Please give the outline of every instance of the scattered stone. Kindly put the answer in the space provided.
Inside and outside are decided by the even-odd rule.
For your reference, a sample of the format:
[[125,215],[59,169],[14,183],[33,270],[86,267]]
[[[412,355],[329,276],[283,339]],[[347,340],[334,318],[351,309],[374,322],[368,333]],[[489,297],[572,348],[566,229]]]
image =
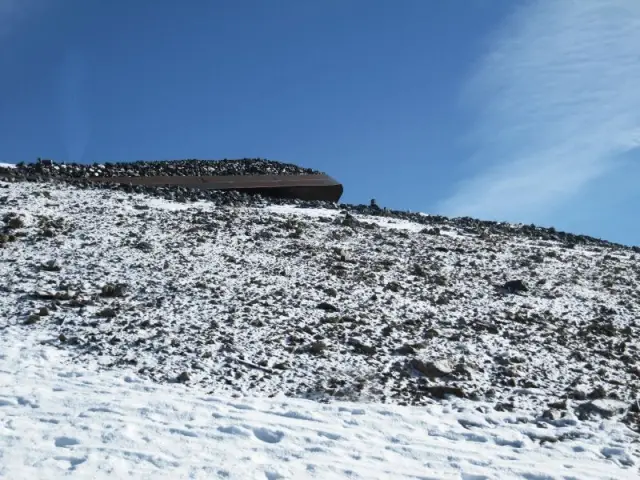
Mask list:
[[101,296],[109,298],[116,297],[123,297],[125,294],[127,289],[127,285],[120,283],[108,283],[103,286],[101,290]]
[[111,319],[116,317],[117,315],[116,311],[112,308],[107,307],[101,310],[96,313],[96,316],[99,318]]
[[597,385],[587,396],[587,397],[592,400],[601,399],[607,398],[608,394],[606,390],[602,385]]
[[436,338],[437,337],[441,336],[440,332],[437,330],[433,328],[428,328],[424,333],[424,337],[428,339]]
[[413,264],[411,271],[411,274],[415,276],[424,277],[426,276],[426,272],[422,266],[416,263],[417,264]]
[[465,398],[466,396],[465,392],[461,387],[444,385],[439,385],[435,386],[429,386],[422,389],[429,395],[434,398],[440,399],[444,399],[448,396],[454,396],[460,398]]
[[320,340],[312,343],[308,346],[306,350],[310,353],[315,355],[319,355],[323,353],[327,348],[327,344],[324,341]]
[[32,314],[28,316],[24,323],[26,325],[32,325],[40,321],[41,319],[40,315],[36,314]]
[[[269,202],[234,194],[112,185],[102,188],[188,201],[211,200],[217,207],[203,212],[193,209],[150,216],[139,212],[132,216],[100,206],[87,205],[87,214],[113,222],[124,230],[129,251],[122,251],[116,243],[103,259],[86,256],[86,276],[81,279],[76,270],[77,259],[64,255],[64,276],[33,273],[28,265],[38,265],[37,243],[52,257],[68,251],[67,240],[87,252],[102,241],[78,222],[78,232],[49,241],[25,231],[9,231],[5,222],[0,224],[0,243],[7,243],[10,234],[25,241],[5,248],[6,267],[14,270],[1,292],[24,301],[20,312],[36,311],[42,322],[41,298],[58,313],[42,327],[63,328],[73,341],[60,334],[60,343],[81,345],[73,353],[111,356],[112,367],[157,359],[158,363],[143,369],[155,381],[168,381],[178,372],[203,370],[202,386],[209,387],[216,384],[297,395],[323,391],[329,396],[358,397],[364,387],[373,400],[423,404],[450,394],[477,398],[494,389],[493,401],[512,406],[519,395],[528,395],[525,407],[554,420],[567,411],[524,389],[539,387],[557,399],[578,385],[590,385],[587,391],[567,397],[595,401],[619,395],[627,405],[640,388],[640,375],[633,370],[638,355],[635,295],[638,259],[628,248],[540,228],[377,210],[373,204],[329,206],[313,202],[285,201],[299,208],[333,208],[344,223],[359,229],[335,228],[331,215],[322,220],[308,218],[302,241],[285,238],[288,233],[300,238],[299,221],[282,222],[265,211],[250,217],[241,207]],[[361,231],[369,221],[358,215],[376,215],[422,223],[430,235],[456,230],[465,236],[431,238],[412,232],[399,233],[392,225],[377,232]],[[522,286],[508,282],[502,288],[512,293],[529,291],[527,285],[535,286],[535,294],[552,301],[490,295],[485,288],[506,272],[517,277],[524,267]],[[117,303],[100,299],[125,295],[126,288],[107,286],[97,292],[86,292],[84,286],[117,274],[135,279],[135,291]],[[198,282],[189,274],[194,248],[203,252],[216,243],[216,255],[203,269]],[[175,236],[159,246],[145,227],[155,225],[161,216]],[[579,298],[592,275],[597,285],[610,284],[611,297]],[[62,224],[55,220],[38,223],[38,228],[65,234],[76,217],[70,212]],[[145,164],[109,168],[109,174],[120,172],[155,174],[152,167]],[[411,362],[426,345],[431,359],[446,358],[452,362]],[[93,173],[80,165],[66,179],[84,189],[82,182],[70,179]],[[263,254],[276,260],[262,264],[253,245],[264,245]],[[153,261],[136,251],[153,250],[167,256]],[[330,376],[333,380],[327,389],[314,388],[311,379],[320,378],[325,384]],[[186,171],[207,171],[207,163],[185,164]],[[47,291],[35,299],[28,291],[35,282]],[[15,247],[26,250],[25,262],[13,260]],[[497,341],[507,354],[490,359]],[[240,358],[225,368],[224,351]],[[569,365],[560,376],[554,363],[563,360]],[[562,251],[560,244],[579,245],[575,251]],[[20,208],[12,191],[7,204]],[[341,245],[334,253],[323,242]],[[551,359],[540,366],[535,355]],[[162,164],[158,172],[169,172],[173,167]],[[58,281],[73,281],[73,286],[54,285]],[[290,355],[303,352],[323,358]],[[339,312],[357,312],[357,316],[347,317]],[[158,274],[146,275],[149,264]],[[42,165],[43,173],[58,165]],[[577,352],[576,356],[563,357],[564,352]],[[147,234],[151,242],[138,241]],[[340,275],[330,268],[337,263]],[[226,248],[230,238],[235,250]],[[290,256],[297,265],[286,264]],[[95,316],[116,320],[99,321]]]
[[564,414],[565,413],[559,410],[550,408],[550,409],[545,410],[542,415],[542,419],[544,420],[551,421],[555,421],[560,420],[563,416]]
[[588,397],[588,393],[582,388],[572,388],[568,389],[568,397],[574,400],[586,400]]
[[442,361],[425,361],[419,358],[413,358],[410,362],[411,367],[426,377],[433,378],[443,377],[449,375],[453,372],[453,369],[448,362]]
[[20,217],[16,215],[16,217],[10,214],[6,216],[5,215],[4,221],[6,224],[7,228],[12,229],[18,229],[22,228],[26,225],[25,224],[24,220]]
[[53,259],[54,260],[49,260],[45,262],[41,265],[41,269],[45,271],[53,272],[57,272],[61,271],[61,267],[58,262],[57,260]]
[[351,227],[353,228],[359,225],[360,223],[354,216],[347,212],[345,212],[345,216],[344,217],[340,222],[341,225],[347,227]]
[[140,241],[135,244],[135,248],[143,252],[148,253],[152,252],[153,251],[153,247],[151,243],[147,241]]
[[400,283],[396,281],[392,281],[388,283],[387,283],[384,290],[388,290],[393,292],[396,293],[400,291],[402,287]]
[[551,409],[566,411],[568,407],[567,399],[563,399],[558,401],[548,403],[548,407]]
[[286,370],[290,368],[290,364],[287,362],[278,362],[274,363],[272,368],[276,370]]
[[336,289],[332,287],[327,287],[329,288],[325,288],[324,291],[328,296],[333,297],[337,297],[338,293]]
[[322,302],[318,304],[317,304],[316,308],[324,311],[331,312],[336,312],[340,310],[335,306],[334,305],[327,302]]
[[627,409],[628,405],[620,401],[612,399],[596,399],[583,403],[577,407],[577,411],[579,418],[584,419],[588,418],[595,414],[605,418],[610,418],[616,415],[624,413]]
[[355,352],[361,354],[370,355],[374,355],[377,351],[376,347],[368,345],[357,339],[350,339],[349,344],[353,347]]
[[514,280],[508,281],[501,287],[509,293],[514,293],[527,292],[528,289],[523,280]]
[[394,352],[399,355],[412,355],[416,353],[416,349],[411,345],[409,344],[405,344],[395,349]]

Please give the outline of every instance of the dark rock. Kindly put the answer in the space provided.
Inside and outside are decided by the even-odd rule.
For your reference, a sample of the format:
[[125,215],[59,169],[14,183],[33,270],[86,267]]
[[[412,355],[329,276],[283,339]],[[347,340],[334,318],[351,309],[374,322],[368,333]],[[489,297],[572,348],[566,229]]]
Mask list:
[[515,405],[511,402],[500,402],[495,405],[494,409],[495,411],[504,412],[511,412],[515,409]]
[[324,289],[325,293],[329,296],[333,297],[337,297],[338,293],[336,289],[332,287],[329,287]]
[[409,344],[405,344],[395,349],[394,352],[395,353],[399,355],[412,355],[416,353],[416,349],[411,345]]
[[5,216],[4,220],[8,229],[18,229],[22,228],[26,225],[25,224],[23,219],[17,216]]
[[555,421],[559,420],[563,417],[564,413],[562,411],[554,409],[548,409],[543,412],[542,417],[543,420],[551,421]]
[[335,306],[327,302],[322,302],[318,304],[317,304],[316,308],[322,310],[329,312],[337,312],[339,309]]
[[430,329],[425,330],[424,335],[425,338],[430,339],[438,337],[441,335],[439,331],[433,328],[428,328]]
[[431,386],[423,387],[422,390],[432,397],[439,399],[444,399],[449,395],[465,399],[466,395],[464,391],[461,387],[456,386],[440,385],[435,386]]
[[116,311],[112,308],[104,308],[96,313],[96,316],[100,318],[110,319],[116,317]]
[[567,409],[568,405],[566,399],[565,399],[554,402],[551,402],[547,404],[550,409],[561,410],[563,411]]
[[327,348],[327,344],[323,341],[321,340],[313,342],[305,349],[310,353],[315,355],[319,355],[322,354]]
[[180,383],[184,383],[183,384],[189,381],[190,379],[189,373],[185,371],[181,373],[176,377],[176,382]]
[[127,289],[127,285],[120,283],[108,283],[102,287],[101,292],[101,296],[109,298],[112,297],[123,297]]
[[507,366],[511,364],[509,357],[508,357],[504,355],[498,355],[494,356],[494,361],[498,364],[502,366]]
[[601,399],[603,399],[607,397],[607,392],[605,388],[601,385],[597,385],[588,395],[588,398],[592,400]]
[[61,267],[55,258],[54,260],[49,260],[42,264],[40,268],[45,271],[53,272],[57,272],[61,271]]
[[375,346],[368,345],[356,339],[350,339],[349,344],[353,347],[355,352],[360,354],[371,355],[375,354],[377,350]]
[[274,363],[272,368],[278,370],[286,370],[291,367],[290,366],[288,362],[276,362],[278,363]]
[[470,364],[463,362],[459,362],[454,366],[453,371],[453,375],[458,379],[466,379],[464,380],[472,379],[476,373],[474,369]]
[[597,399],[581,404],[576,408],[579,418],[584,419],[589,418],[593,415],[597,415],[603,418],[610,418],[618,414],[624,413],[627,409],[628,405],[621,401],[610,399]]
[[411,274],[415,276],[424,277],[426,276],[426,272],[422,266],[418,264],[414,264],[411,270]]
[[519,280],[514,280],[508,281],[503,285],[503,289],[510,293],[516,293],[525,292],[529,290],[523,281],[518,279]]
[[152,252],[153,251],[153,247],[151,243],[146,241],[140,241],[135,244],[135,248],[143,252],[148,253]]
[[400,291],[402,287],[400,283],[396,281],[392,281],[388,283],[387,283],[384,290],[388,290],[396,293]]
[[360,223],[354,216],[347,212],[346,211],[344,218],[340,221],[339,221],[342,226],[351,227],[355,227],[359,225]]
[[36,314],[30,314],[24,322],[25,325],[32,325],[40,321],[41,319],[40,315]]

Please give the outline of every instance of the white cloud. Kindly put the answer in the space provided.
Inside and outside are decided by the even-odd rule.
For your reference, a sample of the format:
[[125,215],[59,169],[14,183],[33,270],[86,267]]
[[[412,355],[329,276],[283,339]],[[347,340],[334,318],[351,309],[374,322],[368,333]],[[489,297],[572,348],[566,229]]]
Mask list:
[[477,108],[477,123],[470,138],[476,150],[472,163],[479,171],[460,183],[453,195],[439,204],[439,210],[445,214],[520,221],[539,219],[574,195],[584,192],[592,182],[619,165],[618,157],[640,145],[640,0],[539,0],[527,3],[514,12],[491,40],[489,53],[481,60],[469,81],[462,98],[466,105]]

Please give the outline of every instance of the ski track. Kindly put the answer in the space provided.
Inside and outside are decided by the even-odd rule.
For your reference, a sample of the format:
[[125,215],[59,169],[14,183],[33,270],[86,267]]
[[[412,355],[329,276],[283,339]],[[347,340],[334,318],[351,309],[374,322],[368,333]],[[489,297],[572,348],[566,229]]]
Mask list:
[[503,413],[479,414],[474,403],[463,400],[423,407],[347,403],[321,404],[307,400],[254,398],[233,399],[227,396],[210,396],[182,386],[153,384],[127,372],[98,372],[89,365],[70,365],[64,351],[41,345],[34,334],[26,337],[16,329],[8,329],[1,340],[0,383],[0,477],[40,479],[63,478],[147,478],[196,479],[200,478],[275,479],[285,478],[452,479],[624,479],[639,478],[624,445],[626,432],[617,424],[589,422],[563,428],[575,433],[576,439],[543,446],[529,439],[530,424],[518,424],[513,415]]

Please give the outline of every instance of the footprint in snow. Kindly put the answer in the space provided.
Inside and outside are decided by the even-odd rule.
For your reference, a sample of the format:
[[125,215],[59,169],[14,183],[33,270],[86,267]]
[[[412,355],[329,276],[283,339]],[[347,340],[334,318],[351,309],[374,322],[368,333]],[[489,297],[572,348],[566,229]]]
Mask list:
[[55,446],[61,448],[67,448],[76,445],[81,444],[79,443],[81,442],[76,439],[71,437],[62,436],[60,437],[55,438]]
[[87,457],[75,457],[61,456],[57,456],[53,458],[58,461],[64,461],[69,462],[70,466],[69,465],[69,470],[71,471],[75,470],[77,466],[87,461]]
[[270,471],[266,471],[265,474],[266,479],[269,480],[278,480],[286,478],[277,472]]
[[335,441],[342,440],[343,437],[341,435],[329,432],[318,431],[318,436],[324,437]]
[[250,432],[245,429],[241,427],[233,425],[228,425],[230,426],[221,426],[217,429],[219,432],[228,434],[246,437],[250,436]]
[[489,477],[488,477],[484,475],[472,474],[462,473],[461,476],[462,480],[489,480]]
[[18,404],[18,402],[12,398],[3,397],[5,398],[0,398],[0,407],[13,406],[17,406]]
[[264,442],[273,444],[278,443],[284,438],[284,433],[280,431],[276,431],[260,427],[262,428],[257,428],[253,429],[253,434],[254,432],[255,437]]
[[185,429],[169,428],[169,433],[173,434],[188,437],[195,438],[199,437],[197,433],[190,430]]
[[19,405],[24,406],[28,406],[32,408],[38,408],[40,407],[38,403],[36,401],[32,401],[24,397],[20,396],[19,395],[16,399]]
[[461,435],[465,438],[465,439],[469,441],[481,443],[485,443],[488,442],[488,438],[485,436],[480,434],[472,433],[466,433],[466,432]]

